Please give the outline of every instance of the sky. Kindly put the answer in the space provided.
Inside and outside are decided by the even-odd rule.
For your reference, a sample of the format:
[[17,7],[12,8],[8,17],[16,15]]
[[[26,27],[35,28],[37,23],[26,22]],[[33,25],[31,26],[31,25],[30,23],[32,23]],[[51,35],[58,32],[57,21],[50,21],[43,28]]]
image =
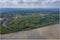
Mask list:
[[0,8],[60,8],[60,0],[0,0]]

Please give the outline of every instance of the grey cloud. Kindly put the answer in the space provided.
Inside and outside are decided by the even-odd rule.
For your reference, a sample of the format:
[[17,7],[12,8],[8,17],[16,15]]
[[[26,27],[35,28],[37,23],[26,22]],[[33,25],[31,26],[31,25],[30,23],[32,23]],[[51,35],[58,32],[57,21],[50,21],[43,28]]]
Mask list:
[[5,0],[7,1],[4,0],[4,2],[1,2],[3,0],[0,0],[0,7],[0,8],[4,7],[2,8],[7,7],[11,7],[24,8],[34,8],[32,7],[39,8],[37,7],[41,8],[39,7],[44,8],[48,8],[53,7],[54,9],[54,6],[59,7],[60,3],[60,1],[58,0],[52,0],[54,1],[48,0],[37,0],[37,2],[33,2],[30,0],[30,3],[29,1],[25,2],[27,1],[24,2],[24,0]]

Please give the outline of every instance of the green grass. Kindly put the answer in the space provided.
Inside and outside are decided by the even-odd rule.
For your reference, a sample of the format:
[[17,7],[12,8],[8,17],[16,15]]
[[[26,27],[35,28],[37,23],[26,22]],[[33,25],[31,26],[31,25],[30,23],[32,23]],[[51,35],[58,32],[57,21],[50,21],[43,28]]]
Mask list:
[[[49,25],[53,24],[57,24],[58,22],[58,18],[57,20],[58,16],[56,14],[52,15],[42,14],[32,14],[25,16],[25,15],[20,17],[19,19],[18,17],[9,22],[8,25],[13,28],[18,28],[22,29],[31,28],[36,28],[34,27],[38,28],[36,27],[41,27],[45,25],[47,25],[51,24]],[[24,19],[21,21],[19,20]]]
[[13,31],[3,28],[5,27],[0,26],[0,34],[4,34],[13,32]]
[[[28,30],[37,28],[44,27],[50,25],[59,24],[59,18],[58,14],[49,14],[51,15],[45,14],[32,14],[34,13],[27,15],[18,15],[20,16],[17,15],[13,17],[13,20],[9,21],[6,25],[12,28],[18,28],[24,30]],[[3,28],[1,25],[0,27],[0,34],[4,34],[9,33],[16,32],[18,31],[7,30],[9,29]],[[20,29],[19,31],[21,31]],[[21,19],[22,19],[22,20],[21,21]]]

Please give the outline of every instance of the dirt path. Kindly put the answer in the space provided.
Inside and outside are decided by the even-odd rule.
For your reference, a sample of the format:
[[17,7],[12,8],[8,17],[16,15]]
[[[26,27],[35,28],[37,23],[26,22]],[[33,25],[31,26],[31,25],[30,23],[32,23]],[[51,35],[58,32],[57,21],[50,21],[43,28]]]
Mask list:
[[23,38],[27,39],[25,38],[30,39],[35,39],[46,38],[50,38],[48,39],[52,38],[56,38],[55,39],[59,38],[60,30],[59,32],[60,28],[60,26],[59,28],[60,24],[56,24],[58,25],[53,25],[41,28],[30,30],[29,31],[25,31],[14,33],[2,35],[0,35],[0,38],[4,38],[7,39],[5,38],[10,39],[10,38],[12,39],[16,38],[14,39],[25,39]]

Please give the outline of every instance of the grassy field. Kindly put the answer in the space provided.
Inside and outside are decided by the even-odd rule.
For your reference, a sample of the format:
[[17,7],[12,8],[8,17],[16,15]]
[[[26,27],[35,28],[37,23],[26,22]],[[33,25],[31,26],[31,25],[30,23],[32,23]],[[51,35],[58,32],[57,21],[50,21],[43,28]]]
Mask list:
[[15,16],[15,18],[7,24],[9,25],[9,26],[13,28],[14,28],[27,29],[27,28],[30,29],[41,27],[47,25],[55,24],[58,23],[58,19],[59,21],[58,16],[59,15],[54,14],[54,15],[42,14],[31,14],[29,15],[19,16]]
[[[59,22],[59,18],[58,14],[42,14],[44,13],[37,14],[31,13],[33,14],[25,15],[17,15],[13,17],[12,16],[13,20],[9,21],[6,25],[12,28],[15,28],[24,30],[28,30],[38,28],[43,27],[49,25],[58,24]],[[9,30],[5,28],[4,29],[1,25],[0,30],[0,34],[4,34],[8,33],[17,32],[15,31]],[[19,31],[20,31],[20,30],[19,29]]]
[[7,29],[1,26],[0,27],[0,34],[4,34],[14,32],[12,31]]

